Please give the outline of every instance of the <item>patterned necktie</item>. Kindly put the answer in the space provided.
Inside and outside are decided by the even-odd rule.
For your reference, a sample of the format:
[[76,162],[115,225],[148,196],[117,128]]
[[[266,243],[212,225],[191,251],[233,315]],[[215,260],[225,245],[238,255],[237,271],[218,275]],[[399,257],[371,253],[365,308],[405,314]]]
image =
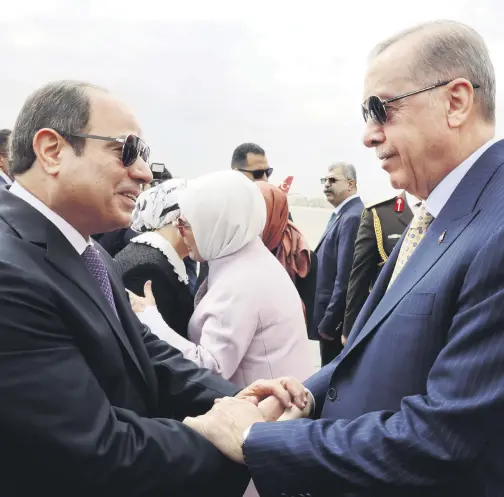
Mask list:
[[88,245],[83,254],[82,257],[89,271],[97,281],[108,303],[118,317],[111,286],[107,270],[99,252],[95,248],[90,245]]
[[398,257],[388,288],[390,287],[404,267],[411,256],[425,235],[428,228],[433,220],[433,216],[427,212],[425,203],[422,203],[415,214],[407,233],[403,241]]

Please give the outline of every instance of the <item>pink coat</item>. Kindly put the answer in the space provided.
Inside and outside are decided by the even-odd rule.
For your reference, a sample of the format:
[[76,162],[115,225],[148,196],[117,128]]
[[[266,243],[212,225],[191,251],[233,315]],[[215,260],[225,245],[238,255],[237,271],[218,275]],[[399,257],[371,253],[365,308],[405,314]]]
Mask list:
[[171,330],[162,331],[158,315],[156,323],[152,312],[145,312],[138,316],[160,337],[179,349],[185,357],[243,388],[258,379],[276,378],[287,375],[293,376],[303,381],[315,372],[301,301],[295,286],[285,270],[258,237],[235,253],[209,262],[209,277],[197,293],[195,311],[189,323],[188,334],[190,341],[181,337]]

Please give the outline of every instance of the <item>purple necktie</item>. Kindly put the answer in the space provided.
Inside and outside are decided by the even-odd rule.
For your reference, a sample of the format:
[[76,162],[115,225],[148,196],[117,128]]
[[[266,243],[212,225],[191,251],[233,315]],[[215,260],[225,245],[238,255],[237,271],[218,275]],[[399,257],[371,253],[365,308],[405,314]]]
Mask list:
[[99,252],[92,246],[88,245],[83,254],[82,257],[86,265],[90,272],[97,281],[108,303],[118,317],[111,286],[107,270]]

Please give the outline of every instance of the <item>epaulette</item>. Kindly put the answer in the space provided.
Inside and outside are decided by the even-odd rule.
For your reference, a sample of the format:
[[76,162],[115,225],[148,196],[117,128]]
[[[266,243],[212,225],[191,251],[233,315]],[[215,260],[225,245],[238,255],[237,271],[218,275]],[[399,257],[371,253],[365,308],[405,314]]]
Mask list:
[[400,195],[396,194],[398,195],[388,196],[384,199],[366,204],[365,207],[365,209],[370,209],[374,207],[376,207],[387,202],[389,202],[396,199]]

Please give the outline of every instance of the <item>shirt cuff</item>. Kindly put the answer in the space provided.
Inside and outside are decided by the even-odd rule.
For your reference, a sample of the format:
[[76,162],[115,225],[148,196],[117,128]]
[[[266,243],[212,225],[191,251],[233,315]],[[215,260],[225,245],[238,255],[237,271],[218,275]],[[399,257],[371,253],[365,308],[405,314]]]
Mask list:
[[[311,418],[315,412],[316,408],[316,404],[315,399],[313,395],[309,389],[305,388],[305,392],[309,395],[312,401],[311,406],[312,404],[311,412],[310,410],[309,417]],[[250,427],[249,430],[250,432]]]
[[243,440],[242,445],[245,444],[246,439],[250,433],[251,429],[253,425],[250,425],[249,427],[244,430],[243,435]]

